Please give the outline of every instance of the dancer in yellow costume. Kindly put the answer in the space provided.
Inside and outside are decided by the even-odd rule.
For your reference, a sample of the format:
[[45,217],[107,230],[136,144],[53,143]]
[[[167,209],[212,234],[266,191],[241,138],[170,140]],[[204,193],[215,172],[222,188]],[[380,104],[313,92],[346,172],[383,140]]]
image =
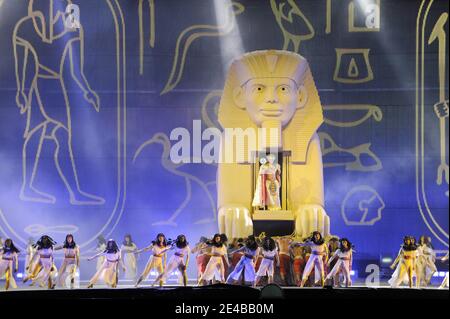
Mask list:
[[[143,272],[140,276],[135,285],[136,288],[142,281],[146,280],[148,276],[152,270],[156,270],[159,276],[163,274],[166,266],[167,254],[162,252],[170,247],[163,233],[159,233],[154,241],[152,241],[151,245],[140,250],[138,250],[138,253],[149,251],[153,252]],[[164,283],[162,279],[159,282],[160,287],[162,287]]]
[[[289,173],[287,180],[288,209],[295,214],[295,232],[302,237],[307,237],[314,231],[319,231],[326,237],[329,233],[329,219],[324,208],[323,169],[320,142],[316,132],[323,121],[321,102],[307,61],[298,54],[285,51],[269,50],[248,53],[233,62],[229,70],[219,109],[219,121],[224,130],[217,181],[218,193],[219,230],[230,238],[244,238],[253,233],[251,213],[254,188],[252,182],[254,178],[251,154],[265,151],[269,148],[291,152],[289,165],[285,168]],[[227,140],[227,129],[241,130],[249,136],[255,132],[258,141],[255,146],[245,142],[239,144]]]
[[53,196],[37,189],[34,184],[35,179],[43,146],[50,142],[55,144],[54,159],[56,168],[70,195],[70,202],[75,205],[100,205],[104,203],[104,199],[82,191],[80,186],[72,148],[72,136],[71,107],[67,91],[67,75],[64,71],[68,68],[72,78],[82,91],[85,99],[98,113],[100,106],[99,97],[91,88],[84,74],[84,34],[81,24],[74,28],[68,28],[66,24],[65,12],[67,5],[71,4],[70,0],[61,1],[49,0],[29,0],[28,15],[20,20],[15,27],[13,35],[13,40],[17,86],[16,101],[21,113],[26,115],[27,120],[24,136],[25,141],[23,147],[23,182],[20,194],[22,200],[47,203],[54,203],[57,199]]
[[[416,264],[418,255],[417,246],[411,236],[407,236],[404,238],[404,242],[396,259],[392,265],[391,264],[391,269],[395,269],[398,262],[399,264],[398,272],[394,273],[390,281],[389,282],[393,288],[398,287],[402,283],[405,276],[409,277],[408,278],[409,286],[411,289],[413,286],[413,276],[416,271]],[[420,278],[416,276],[416,287],[420,282]]]

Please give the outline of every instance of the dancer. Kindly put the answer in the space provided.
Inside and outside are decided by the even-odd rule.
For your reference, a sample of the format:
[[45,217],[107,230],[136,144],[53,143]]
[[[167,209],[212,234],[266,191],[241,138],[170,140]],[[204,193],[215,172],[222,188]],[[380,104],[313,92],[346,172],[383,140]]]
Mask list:
[[35,251],[35,246],[34,248],[35,243],[33,239],[33,238],[30,237],[28,240],[28,243],[26,247],[26,255],[24,263],[25,275],[28,276],[31,274],[31,270],[34,269],[34,265],[32,265],[26,270]]
[[[326,264],[325,271],[328,274],[332,268],[333,269],[335,265],[339,259],[338,258],[334,258],[333,260],[330,259],[335,253],[339,248],[340,245],[339,238],[335,237],[332,237],[327,241],[328,245],[328,253],[329,263]],[[335,282],[334,278],[330,278],[332,279],[326,279],[324,284],[332,286]],[[339,282],[341,282],[341,276],[339,276]]]
[[228,236],[227,238],[226,234],[220,234],[222,243],[223,243],[226,249],[227,254],[222,256],[225,270],[225,278],[229,272],[230,266],[230,262],[228,254]]
[[[25,277],[23,280],[24,283],[31,279],[32,281],[31,285],[38,283],[42,288],[47,283],[49,289],[54,289],[55,285],[55,280],[57,269],[54,263],[54,259],[53,255],[54,251],[54,247],[56,243],[52,238],[47,235],[43,235],[35,244],[35,251],[28,264],[27,269],[28,270],[33,266],[32,270],[30,275]],[[34,258],[38,257],[36,263],[34,263]]]
[[347,287],[351,286],[352,282],[350,272],[351,272],[353,256],[353,247],[350,241],[346,237],[339,240],[340,245],[338,250],[337,249],[329,260],[328,265],[330,266],[333,261],[337,259],[336,263],[334,265],[329,273],[326,278],[326,280],[334,279],[334,285],[337,286],[339,285],[339,276],[341,273],[344,275],[346,288]]
[[200,280],[202,276],[205,271],[210,258],[210,253],[211,247],[206,244],[208,240],[207,238],[202,236],[199,240],[199,241],[192,250],[191,252],[192,254],[196,254],[197,274],[197,280],[200,285]]
[[[147,251],[151,251],[151,256],[149,259],[143,272],[140,276],[135,285],[136,288],[142,281],[146,280],[149,274],[152,270],[156,270],[158,272],[158,276],[164,273],[166,265],[166,261],[167,257],[165,251],[169,246],[165,236],[163,233],[159,233],[149,246],[137,251],[137,253],[145,252]],[[164,282],[160,279],[159,286],[162,287]]]
[[[413,286],[413,276],[416,269],[416,263],[418,254],[417,250],[417,246],[415,245],[415,241],[412,236],[404,236],[403,244],[399,252],[397,257],[394,262],[391,266],[391,269],[394,269],[398,263],[398,269],[394,273],[389,281],[391,287],[398,287],[403,280],[405,275],[408,277],[409,287],[412,288]],[[416,277],[416,287],[420,279]]]
[[252,235],[247,238],[245,242],[245,246],[241,248],[234,252],[242,251],[244,254],[238,263],[233,271],[228,277],[227,282],[232,282],[233,284],[237,284],[241,278],[241,275],[243,275],[243,279],[245,283],[254,284],[256,275],[255,268],[255,259],[259,253],[259,249],[255,237]]
[[[314,231],[312,235],[306,242],[302,243],[297,242],[295,245],[302,246],[307,246],[311,248],[311,255],[304,269],[302,281],[299,287],[303,287],[312,271],[314,268],[315,274],[315,284],[320,280],[322,288],[324,285],[324,255],[325,257],[325,263],[327,262],[328,248],[320,232]],[[321,278],[317,279],[319,275]]]
[[0,249],[0,277],[5,276],[5,290],[8,290],[10,286],[14,288],[17,288],[14,278],[13,274],[17,272],[18,268],[18,256],[19,250],[15,246],[12,240],[8,238],[5,240],[4,244]]
[[289,236],[285,236],[287,237],[281,237],[276,240],[276,241],[278,245],[279,252],[280,268],[280,275],[281,279],[285,285],[289,285],[288,274],[292,273],[291,272],[290,267],[291,269],[291,263],[290,248],[293,241],[291,237]]
[[233,240],[228,249],[228,254],[231,258],[231,262],[229,270],[231,272],[235,269],[236,265],[237,265],[244,254],[240,249],[240,248],[244,247],[244,240],[243,238],[239,238]]
[[227,248],[223,241],[224,237],[220,234],[215,234],[212,240],[205,243],[207,246],[211,247],[210,258],[204,272],[199,281],[199,284],[206,284],[213,280],[223,283],[225,282],[225,264],[229,265],[228,260],[227,252]]
[[64,249],[64,258],[60,268],[58,272],[59,280],[58,279],[60,287],[65,287],[67,277],[71,278],[70,279],[70,288],[73,289],[75,284],[75,278],[76,272],[79,267],[80,254],[78,245],[75,243],[74,238],[72,234],[67,234],[64,243],[59,249],[59,247],[54,250],[60,249]]
[[[449,272],[447,272],[445,277],[439,288],[441,289],[448,288],[449,286]],[[448,253],[440,260],[443,262],[444,262],[449,259],[449,253]]]
[[257,272],[254,286],[256,287],[259,283],[262,277],[267,276],[268,278],[268,284],[272,284],[274,280],[275,262],[278,267],[280,265],[280,261],[276,244],[272,237],[265,237],[263,241],[262,248],[262,253],[263,259]]
[[134,243],[130,234],[127,234],[124,238],[123,244],[121,245],[120,250],[122,255],[121,256],[124,264],[126,268],[125,277],[126,279],[130,279],[135,281],[137,276],[137,257],[136,257],[138,249],[135,243]]
[[188,266],[190,258],[190,248],[187,241],[185,235],[179,235],[175,241],[170,248],[167,248],[161,252],[164,253],[170,250],[175,250],[174,254],[169,261],[168,265],[162,274],[159,275],[155,280],[153,284],[161,281],[165,282],[166,278],[171,275],[172,272],[177,269],[180,271],[184,287],[187,286],[187,275],[186,270]]
[[416,277],[421,279],[417,284],[427,286],[430,284],[432,276],[437,270],[435,263],[436,259],[436,254],[433,247],[431,243],[431,237],[425,236],[421,236],[419,240],[418,252],[417,268],[416,272],[418,277]]
[[114,240],[110,239],[107,243],[106,250],[92,257],[88,258],[88,261],[103,256],[105,257],[105,259],[102,266],[91,279],[88,284],[87,288],[92,288],[101,277],[105,283],[112,288],[116,288],[118,283],[118,270],[119,264],[125,273],[126,269],[122,262],[120,250]]
[[[101,253],[105,251],[107,244],[107,243],[103,235],[99,235],[97,238],[97,244],[96,251],[99,253]],[[103,265],[105,260],[105,257],[103,256],[99,256],[97,260],[96,268],[97,272]]]
[[305,248],[307,247],[302,247],[294,245],[290,247],[290,256],[291,254],[293,260],[292,269],[294,277],[295,284],[300,287],[301,283],[302,276],[306,262],[306,253]]

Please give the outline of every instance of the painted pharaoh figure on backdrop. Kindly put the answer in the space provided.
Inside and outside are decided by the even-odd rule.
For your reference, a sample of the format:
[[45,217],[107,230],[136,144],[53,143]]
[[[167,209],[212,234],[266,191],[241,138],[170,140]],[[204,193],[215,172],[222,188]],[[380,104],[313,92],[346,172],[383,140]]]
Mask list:
[[[289,177],[287,184],[288,209],[293,211],[295,216],[295,230],[297,235],[305,237],[315,230],[319,230],[326,237],[329,233],[329,219],[324,208],[323,169],[320,142],[316,132],[323,121],[322,106],[307,60],[297,54],[285,51],[270,50],[251,52],[234,61],[230,68],[219,108],[219,121],[224,129],[222,141],[222,157],[218,169],[218,193],[219,227],[221,233],[225,233],[230,238],[248,237],[253,231],[251,212],[253,192],[252,179],[252,154],[267,150],[290,151],[292,155],[288,165]],[[234,143],[227,140],[227,129],[239,129],[251,136],[253,131],[258,143]]]
[[52,195],[39,190],[34,183],[38,170],[42,149],[45,144],[51,143],[55,144],[54,156],[55,166],[60,177],[69,192],[71,205],[100,205],[104,204],[104,199],[81,190],[74,158],[72,142],[71,106],[67,90],[70,85],[67,81],[64,70],[68,67],[71,77],[83,92],[85,101],[92,105],[98,113],[100,106],[99,97],[91,88],[84,74],[84,35],[82,26],[78,25],[74,28],[67,28],[65,13],[66,7],[71,4],[71,0],[29,0],[28,15],[20,20],[15,27],[13,35],[13,43],[16,68],[17,92],[16,101],[21,113],[26,115],[26,126],[24,134],[23,155],[23,182],[20,195],[21,200],[48,203],[54,203],[57,199]]

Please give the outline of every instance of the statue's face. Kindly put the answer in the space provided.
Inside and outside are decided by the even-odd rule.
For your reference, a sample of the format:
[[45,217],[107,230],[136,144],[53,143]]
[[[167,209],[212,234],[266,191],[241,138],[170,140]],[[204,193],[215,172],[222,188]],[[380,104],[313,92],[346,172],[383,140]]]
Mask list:
[[235,100],[237,105],[246,109],[252,121],[258,125],[266,121],[280,121],[282,125],[285,125],[292,119],[299,104],[300,96],[300,91],[296,84],[292,79],[286,78],[256,78],[250,80],[235,92]]

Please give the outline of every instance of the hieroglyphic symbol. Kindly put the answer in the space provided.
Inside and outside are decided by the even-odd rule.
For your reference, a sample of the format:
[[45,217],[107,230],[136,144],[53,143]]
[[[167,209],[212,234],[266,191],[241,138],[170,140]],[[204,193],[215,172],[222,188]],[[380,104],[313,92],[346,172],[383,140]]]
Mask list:
[[[82,191],[80,185],[72,147],[71,105],[68,98],[66,81],[63,75],[64,65],[68,60],[70,64],[70,73],[73,79],[84,93],[84,98],[98,113],[100,108],[100,101],[98,96],[91,88],[84,74],[84,37],[83,28],[77,29],[62,28],[63,31],[55,32],[60,23],[64,23],[64,12],[59,11],[54,5],[53,0],[49,0],[49,6],[50,12],[42,12],[34,4],[34,0],[30,0],[27,16],[19,20],[14,29],[13,40],[17,89],[16,102],[21,114],[26,114],[26,126],[24,135],[23,154],[23,181],[20,193],[21,200],[55,204],[56,198],[37,189],[34,184],[43,145],[53,142],[56,146],[54,154],[54,160],[58,174],[68,190],[70,197],[70,203],[76,205],[102,205],[106,201],[102,198]],[[52,99],[60,99],[65,105],[65,111],[60,112],[46,104],[45,91],[40,90],[45,83],[46,87],[53,86],[53,94]],[[57,55],[57,59],[45,59],[50,52],[42,50],[41,42],[46,44],[45,49]],[[36,35],[22,32],[22,29],[32,25]],[[32,105],[38,107],[32,111]],[[30,70],[32,66],[36,66],[34,70]]]
[[361,185],[350,190],[345,197],[341,205],[341,214],[346,225],[351,226],[372,226],[382,218],[382,212],[386,205],[381,197],[376,190],[369,186],[365,185]]
[[[270,0],[271,7],[276,20],[280,28],[284,38],[283,50],[288,50],[290,46],[292,42],[292,51],[299,52],[301,41],[312,39],[315,35],[315,31],[312,25],[296,3],[295,0]],[[298,19],[300,19],[302,24],[306,25],[306,30],[301,30],[302,33],[293,33],[293,29],[294,29]]]
[[326,114],[324,118],[324,123],[332,126],[345,128],[354,127],[358,126],[362,124],[366,121],[373,117],[375,121],[379,122],[382,120],[383,116],[382,110],[376,105],[364,104],[346,104],[344,105],[324,105],[323,108],[326,113],[333,111],[352,111],[353,114],[355,110],[356,111],[365,111],[365,115],[356,120],[343,122],[344,121],[339,121],[333,120]]
[[[218,121],[218,112],[220,101],[223,91],[221,90],[213,90],[206,96],[202,104],[201,111],[202,116],[202,120],[206,125],[207,127],[212,128],[216,128],[220,129],[221,127]],[[212,111],[213,119],[210,114]]]
[[[425,134],[430,131],[425,125],[425,116],[428,110],[426,107],[426,99],[428,93],[425,89],[425,68],[426,64],[425,55],[425,46],[432,42],[434,37],[426,38],[427,23],[431,7],[435,0],[422,0],[417,16],[416,27],[416,195],[419,211],[425,224],[430,231],[444,246],[448,247],[448,242],[449,236],[448,231],[443,228],[435,217],[432,208],[429,203],[427,196],[426,178],[429,174],[426,165],[428,161],[425,156],[429,138]],[[445,22],[445,16],[441,15],[437,22],[433,27],[432,35],[437,37],[438,41],[442,33],[441,29]],[[440,100],[444,100],[443,94],[440,90]],[[448,185],[445,193],[448,197]],[[439,73],[439,77],[442,78],[442,73]],[[442,52],[442,41],[440,50]],[[439,80],[442,86],[443,81]]]
[[[377,171],[382,169],[382,165],[381,161],[375,153],[370,150],[371,143],[366,143],[350,148],[343,148],[337,145],[336,143],[328,133],[320,132],[319,135],[322,151],[322,155],[324,159],[324,163],[323,164],[324,168],[344,166],[347,171],[353,171],[370,172]],[[350,161],[328,162],[325,160],[327,155],[332,155],[333,153],[349,157]],[[362,160],[362,156],[368,157],[372,160],[372,164],[367,164],[367,160]]]
[[[117,121],[117,191],[114,206],[106,222],[91,238],[80,244],[80,248],[87,248],[102,234],[107,238],[112,233],[120,220],[124,210],[126,198],[126,182],[127,174],[125,158],[126,158],[126,147],[127,142],[126,125],[127,106],[126,93],[126,54],[125,49],[126,41],[125,37],[126,33],[125,28],[123,11],[118,0],[104,0],[110,11],[115,28],[114,27],[115,48],[117,85],[116,89],[117,111],[118,116]],[[0,232],[4,234],[7,238],[14,238],[16,245],[23,250],[29,241],[22,237],[7,220],[7,214],[0,207]],[[50,229],[54,229],[59,227],[57,224],[50,226],[44,226]],[[20,49],[23,46],[18,44]],[[52,33],[48,31],[44,34]],[[12,47],[17,50],[16,46]],[[81,62],[85,62],[82,58]],[[58,13],[59,18],[61,13]]]
[[[373,71],[370,62],[369,57],[370,49],[346,49],[336,48],[336,63],[333,80],[337,82],[349,84],[356,84],[368,82],[374,79]],[[361,72],[363,68],[366,72]]]
[[212,193],[208,188],[208,183],[204,182],[194,175],[180,171],[179,168],[184,165],[183,163],[177,164],[170,160],[170,154],[171,144],[169,138],[163,133],[156,133],[152,138],[146,141],[139,146],[134,155],[133,162],[134,163],[145,148],[153,144],[160,144],[163,148],[161,159],[161,164],[165,170],[173,174],[184,178],[186,190],[186,194],[185,198],[179,207],[173,212],[168,220],[153,223],[152,225],[165,225],[177,227],[177,224],[175,221],[189,203],[191,201],[192,193],[192,184],[197,184],[202,190],[208,199],[213,217],[198,221],[194,224],[202,224],[216,221],[216,205]]
[[[139,24],[139,49],[140,75],[143,75],[144,71],[144,27],[143,22],[144,24],[143,13],[143,4],[144,0],[139,0],[138,8]],[[155,45],[155,0],[148,0],[150,27],[149,44],[152,49]]]
[[80,20],[80,10],[79,6],[75,4],[69,3],[66,8],[65,13],[66,15],[64,21],[65,27],[69,29],[78,29],[81,27]]
[[368,1],[356,1],[360,7],[364,14],[364,26],[355,26],[355,2],[354,0],[349,3],[348,10],[348,28],[349,32],[380,32],[380,17],[381,13],[380,0],[376,0],[372,3],[368,3]]
[[[449,101],[445,98],[446,82],[446,31],[444,27],[448,19],[448,13],[442,13],[440,17],[437,21],[428,40],[428,45],[430,45],[437,40],[439,48],[438,50],[439,60],[439,101],[434,106],[437,117],[438,116],[440,124],[440,164],[437,170],[437,185],[442,185],[443,177],[448,186],[449,183],[449,166],[447,160],[447,153],[446,124],[448,120],[449,110]],[[446,194],[448,197],[448,189]]]
[[232,2],[228,7],[228,13],[226,21],[223,25],[194,25],[189,27],[182,31],[177,40],[172,68],[169,78],[164,88],[161,93],[161,95],[165,94],[174,89],[178,84],[182,78],[187,54],[192,43],[197,39],[204,37],[218,37],[228,35],[235,27],[235,16],[239,15],[244,12],[245,8],[243,5],[238,2]]
[[332,0],[326,0],[326,27],[325,32],[326,34],[330,34],[332,30]]

